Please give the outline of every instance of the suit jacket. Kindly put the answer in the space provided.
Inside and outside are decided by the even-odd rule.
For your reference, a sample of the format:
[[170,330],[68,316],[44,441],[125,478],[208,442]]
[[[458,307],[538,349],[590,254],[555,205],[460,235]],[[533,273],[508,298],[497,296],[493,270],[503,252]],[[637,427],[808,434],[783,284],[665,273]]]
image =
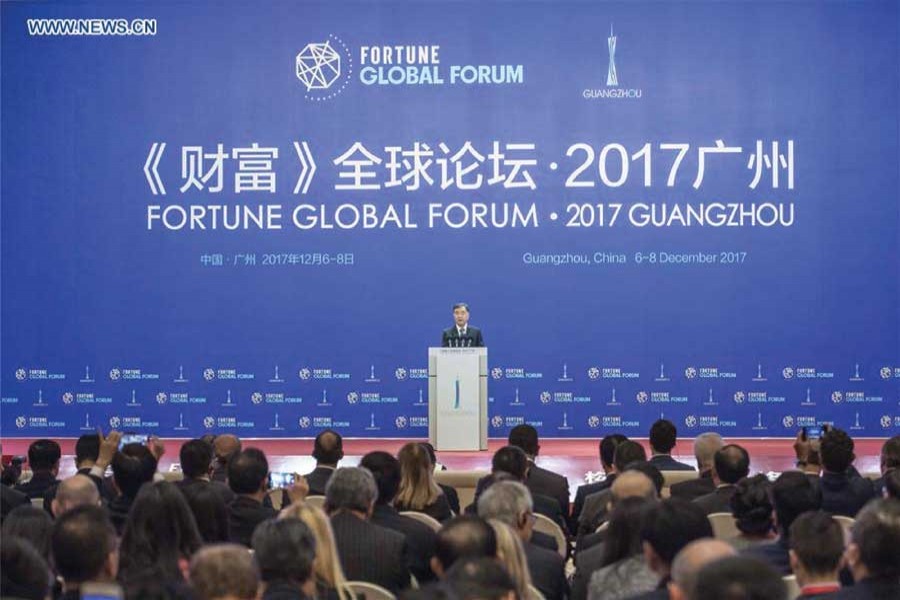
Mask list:
[[124,528],[131,506],[134,502],[134,498],[122,495],[120,495],[109,502],[107,507],[111,521],[119,535],[123,533]]
[[295,584],[291,584],[287,582],[276,582],[266,582],[265,591],[262,596],[262,600],[305,600],[308,598]]
[[884,579],[868,578],[860,581],[849,587],[845,587],[828,597],[834,600],[895,600],[900,597],[900,583],[895,579]]
[[[452,517],[449,503],[446,497],[441,493],[434,502],[417,511],[432,517],[442,523],[448,520]],[[400,505],[397,505],[397,509],[402,512],[415,510],[413,509],[404,507]]]
[[611,487],[586,497],[578,525],[577,535],[580,542],[580,538],[595,531],[600,524],[605,520],[607,508],[611,497]]
[[576,570],[573,578],[570,596],[571,600],[586,600],[588,592],[588,587],[592,574],[601,568],[604,552],[604,544],[600,543],[587,548],[579,548],[575,556],[575,564]]
[[533,585],[540,591],[546,600],[562,600],[568,596],[568,586],[565,575],[565,561],[559,554],[538,546],[530,542],[526,542],[523,544]]
[[791,575],[792,571],[789,560],[789,540],[783,537],[781,537],[770,543],[756,544],[747,548],[741,552],[741,555],[753,556],[766,562],[772,566],[783,576]]
[[14,486],[15,490],[27,496],[29,500],[36,498],[43,498],[49,489],[55,489],[59,482],[50,472],[36,472],[28,482]]
[[376,525],[396,531],[405,536],[407,551],[406,563],[409,569],[420,583],[425,583],[436,579],[430,567],[430,560],[435,555],[436,534],[430,527],[414,519],[402,515],[393,507],[387,504],[376,504],[370,521]]
[[583,508],[585,500],[588,496],[606,489],[610,488],[617,474],[613,473],[608,475],[604,481],[582,485],[577,488],[575,499],[572,505],[570,530],[574,531],[577,530],[577,524]]
[[225,484],[217,481],[208,481],[201,479],[190,478],[178,481],[174,484],[186,495],[190,489],[197,486],[208,485],[214,490],[220,494],[226,505],[231,504],[236,497],[235,493]]
[[336,469],[327,467],[317,466],[313,471],[305,475],[304,475],[309,485],[309,495],[324,496],[325,494],[325,486]]
[[229,506],[229,526],[231,542],[250,547],[253,533],[258,524],[270,518],[277,517],[278,513],[275,509],[264,505],[252,498],[238,494]]
[[25,494],[5,485],[0,485],[0,522],[2,522],[11,511],[18,506],[28,504],[29,500]]
[[693,500],[693,503],[701,507],[707,515],[720,512],[731,513],[731,500],[736,491],[736,486],[728,484],[723,484],[710,493],[699,497]]
[[871,481],[865,478],[851,476],[845,473],[835,473],[825,472],[821,475],[819,484],[822,494],[822,500],[821,509],[835,515],[841,515],[855,518],[860,509],[875,496],[874,487]]
[[533,494],[541,494],[553,498],[558,502],[562,514],[567,518],[569,514],[569,485],[566,477],[540,467],[530,460],[530,467],[527,479],[525,484]]
[[698,478],[684,481],[676,483],[670,487],[670,491],[671,497],[681,498],[690,501],[714,491],[715,485],[712,479],[712,471],[708,470],[701,473]]
[[661,471],[693,471],[697,470],[693,466],[677,461],[668,454],[659,454],[651,457],[648,462],[649,462],[655,466]]
[[442,347],[453,347],[457,346],[474,347],[483,347],[484,343],[481,331],[478,327],[467,326],[466,331],[466,335],[462,338],[460,338],[456,325],[442,331]]
[[[568,536],[568,526],[558,503],[556,500],[548,496],[532,492],[533,512],[537,514],[541,514],[549,518],[559,524],[564,533]],[[477,482],[473,503],[467,507],[464,512],[467,514],[477,514],[477,503],[481,494],[492,481],[492,475],[487,475]]]
[[410,586],[409,572],[406,566],[406,540],[403,534],[372,523],[346,511],[339,511],[331,517],[338,552],[347,580],[365,581],[379,585],[396,594]]
[[460,515],[461,511],[458,493],[454,487],[443,484],[438,484],[447,499],[451,509],[455,515]]

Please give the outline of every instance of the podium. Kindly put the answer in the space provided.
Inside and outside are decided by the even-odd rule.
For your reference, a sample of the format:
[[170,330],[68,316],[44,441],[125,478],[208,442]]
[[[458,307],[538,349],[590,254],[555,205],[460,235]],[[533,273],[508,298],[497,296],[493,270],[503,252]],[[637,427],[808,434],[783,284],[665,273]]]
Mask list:
[[463,451],[486,450],[488,428],[487,405],[487,349],[483,347],[434,347],[429,349],[429,440],[437,450]]

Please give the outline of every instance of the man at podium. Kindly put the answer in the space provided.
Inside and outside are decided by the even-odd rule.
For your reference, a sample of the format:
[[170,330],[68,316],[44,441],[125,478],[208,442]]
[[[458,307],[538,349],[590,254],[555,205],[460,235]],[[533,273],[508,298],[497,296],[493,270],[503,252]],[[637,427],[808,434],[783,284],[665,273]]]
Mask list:
[[468,305],[465,303],[458,303],[453,306],[453,314],[455,325],[443,331],[442,338],[442,347],[483,347],[484,343],[480,329],[468,325],[469,317]]

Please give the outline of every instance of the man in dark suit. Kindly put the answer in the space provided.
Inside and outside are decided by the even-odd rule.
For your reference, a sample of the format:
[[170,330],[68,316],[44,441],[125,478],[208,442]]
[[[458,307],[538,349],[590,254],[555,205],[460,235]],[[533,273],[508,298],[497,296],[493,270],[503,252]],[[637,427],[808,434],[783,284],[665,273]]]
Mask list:
[[849,472],[855,458],[853,440],[843,430],[830,428],[822,436],[820,442],[820,453],[824,470],[820,479],[822,498],[822,509],[836,515],[854,517],[865,504],[874,497],[875,493],[871,480]]
[[541,494],[556,499],[564,516],[569,517],[569,488],[567,478],[563,476],[538,466],[535,461],[540,449],[537,430],[532,425],[522,424],[513,428],[510,432],[508,440],[509,445],[521,448],[529,459],[529,470],[525,484],[533,494]]
[[599,444],[599,455],[602,468],[606,476],[603,481],[582,485],[577,488],[575,499],[573,503],[569,525],[570,531],[576,531],[578,522],[583,506],[585,498],[590,495],[601,491],[611,486],[617,475],[614,463],[615,450],[620,443],[627,440],[627,437],[621,434],[612,434],[602,438]]
[[790,528],[791,548],[789,552],[790,565],[801,589],[801,596],[806,600],[813,598],[823,598],[840,589],[839,577],[844,549],[844,539],[842,527],[829,513],[820,510],[807,512],[796,519]]
[[396,594],[410,586],[410,580],[407,559],[406,538],[402,533],[374,524],[370,520],[378,493],[373,475],[366,469],[358,467],[336,469],[326,487],[325,506],[330,515],[338,552],[347,580],[365,581],[379,585]]
[[693,502],[702,508],[707,515],[724,512],[732,513],[731,499],[736,490],[735,484],[749,474],[750,459],[746,450],[738,445],[731,444],[725,446],[715,454],[713,474],[714,490],[708,494],[696,498]]
[[235,498],[235,494],[225,483],[210,480],[213,468],[214,451],[212,445],[201,439],[193,439],[183,444],[179,453],[180,464],[184,478],[175,484],[187,495],[188,490],[194,486],[207,484],[222,497],[226,505],[230,504]]
[[313,471],[305,475],[310,491],[310,495],[321,496],[325,494],[325,486],[344,455],[341,435],[330,429],[326,429],[318,434],[315,439],[312,455],[316,462],[316,466]]
[[[577,533],[579,538],[595,531],[602,521],[605,514],[609,500],[609,488],[586,496],[579,519]],[[623,473],[629,465],[639,462],[646,462],[646,452],[640,443],[630,440],[624,440],[616,447],[613,460],[614,467],[617,473]]]
[[651,448],[651,454],[650,462],[656,466],[660,471],[695,470],[692,466],[679,462],[672,458],[671,453],[676,444],[677,438],[677,430],[675,426],[672,422],[665,419],[659,419],[651,427],[649,434],[649,441]]
[[82,597],[80,593],[80,586],[89,583],[115,584],[119,562],[119,546],[115,530],[106,511],[98,506],[80,506],[65,513],[55,522],[51,538],[51,542],[55,574],[62,579],[65,591],[59,600],[77,600]]
[[43,498],[47,492],[58,484],[57,477],[59,470],[61,455],[61,449],[58,443],[49,439],[40,439],[31,443],[28,449],[28,462],[33,474],[29,481],[15,486],[15,490],[27,496],[29,500],[36,498]]
[[715,453],[723,447],[723,441],[720,435],[714,432],[705,432],[696,437],[694,441],[694,453],[700,473],[698,478],[675,483],[670,488],[670,496],[691,500],[714,491],[715,487],[712,478],[712,470]]
[[475,515],[464,515],[452,519],[442,526],[437,535],[435,549],[435,555],[431,561],[432,570],[442,581],[450,570],[459,562],[469,559],[489,558],[494,560],[497,556],[497,541],[495,531],[487,521]]
[[371,523],[402,533],[406,538],[408,554],[407,563],[410,571],[421,584],[435,579],[430,563],[435,552],[436,534],[434,530],[417,520],[401,515],[392,504],[398,490],[401,476],[399,461],[391,454],[381,451],[375,451],[365,455],[360,462],[360,466],[369,470],[374,476],[378,490],[378,497],[371,518]]
[[852,530],[850,543],[846,549],[845,556],[855,584],[836,593],[830,597],[836,600],[855,599],[893,599],[900,598],[900,512],[900,501],[889,499],[871,502],[858,514]]
[[144,484],[153,481],[157,466],[157,460],[149,449],[145,445],[138,443],[129,443],[117,452],[112,459],[113,485],[118,495],[109,502],[108,507],[111,520],[117,531],[121,535],[128,517],[130,509],[139,491]]
[[468,325],[469,317],[469,312],[468,305],[464,303],[458,303],[453,306],[453,314],[455,325],[443,331],[442,336],[442,347],[484,347],[484,342],[481,331],[482,330]]

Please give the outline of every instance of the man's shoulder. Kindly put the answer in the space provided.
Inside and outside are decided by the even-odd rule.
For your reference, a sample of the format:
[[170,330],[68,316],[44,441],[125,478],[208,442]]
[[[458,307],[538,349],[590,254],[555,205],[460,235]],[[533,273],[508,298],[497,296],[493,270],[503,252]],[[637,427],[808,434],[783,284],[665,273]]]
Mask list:
[[543,483],[548,483],[566,488],[568,480],[565,476],[537,465],[536,463],[533,463],[529,472],[529,480],[541,481]]

